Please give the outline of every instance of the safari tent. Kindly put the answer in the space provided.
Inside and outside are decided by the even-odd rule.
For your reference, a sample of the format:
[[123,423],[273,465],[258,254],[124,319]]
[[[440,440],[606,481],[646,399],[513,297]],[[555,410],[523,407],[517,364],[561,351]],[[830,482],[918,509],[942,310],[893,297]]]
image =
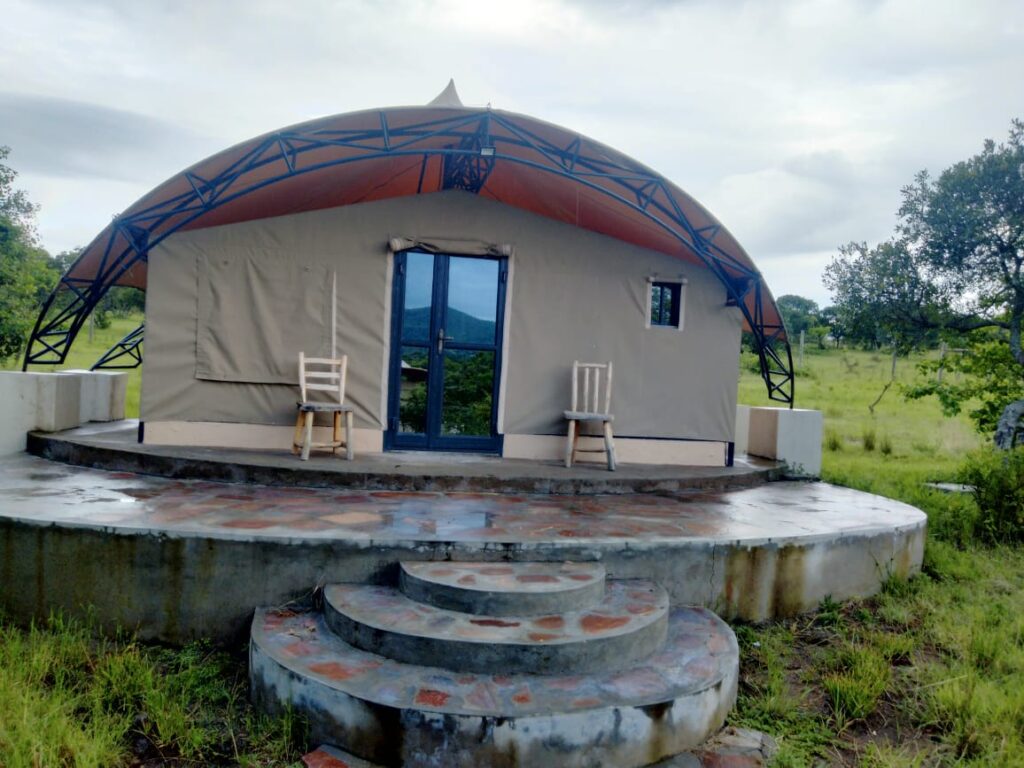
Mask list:
[[291,445],[296,406],[297,355],[348,355],[347,401],[354,408],[356,452],[365,453],[402,449],[487,452],[511,458],[554,459],[562,456],[573,361],[614,362],[612,409],[619,461],[722,466],[732,461],[741,334],[747,332],[772,399],[792,402],[792,366],[782,321],[759,271],[730,233],[698,202],[652,169],[572,131],[520,114],[461,105],[452,85],[428,106],[379,109],[322,118],[257,137],[207,158],[155,188],[104,229],[69,270],[39,318],[25,365],[60,362],[95,303],[114,284],[146,290],[145,326],[101,361],[101,367],[144,354],[139,437],[144,443],[286,449]]

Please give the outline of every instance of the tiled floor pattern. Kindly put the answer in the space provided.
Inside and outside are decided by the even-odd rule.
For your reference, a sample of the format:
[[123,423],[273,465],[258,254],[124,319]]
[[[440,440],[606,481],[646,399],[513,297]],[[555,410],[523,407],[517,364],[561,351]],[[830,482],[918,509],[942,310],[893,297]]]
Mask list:
[[696,608],[673,609],[669,621],[669,637],[663,649],[639,664],[624,671],[582,675],[478,674],[404,664],[351,647],[332,634],[320,614],[258,609],[253,626],[253,643],[301,677],[308,677],[367,701],[402,709],[422,709],[476,716],[522,717],[540,713],[579,711],[597,707],[645,705],[668,701],[704,688],[727,675],[736,658],[735,640],[727,626],[709,610]]
[[692,540],[748,542],[837,535],[920,525],[925,517],[919,510],[893,500],[821,483],[781,482],[733,492],[666,495],[636,494],[601,496],[515,495],[477,493],[365,492],[185,481],[80,468],[26,456],[0,462],[0,516],[102,528],[146,530],[248,539],[263,537],[378,541],[529,542],[573,541],[581,545],[590,542]]

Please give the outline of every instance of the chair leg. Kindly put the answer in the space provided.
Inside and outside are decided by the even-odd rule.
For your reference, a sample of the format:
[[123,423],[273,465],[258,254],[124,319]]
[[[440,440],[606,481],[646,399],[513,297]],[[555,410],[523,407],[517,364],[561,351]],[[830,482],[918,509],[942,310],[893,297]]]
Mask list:
[[349,461],[353,460],[354,456],[354,451],[352,443],[352,438],[354,417],[353,412],[349,411],[345,413],[345,436],[346,458]]
[[567,438],[565,452],[565,468],[571,468],[573,462],[574,456],[577,432],[577,422],[574,420],[569,420],[567,432]]
[[306,412],[304,422],[304,435],[301,458],[304,461],[308,460],[310,451],[312,445],[314,412]]
[[604,438],[608,467],[609,471],[616,471],[616,458],[611,423],[606,421],[603,425],[604,429]]
[[292,448],[292,454],[300,454],[303,437],[304,415],[302,411],[298,411],[295,426]]
[[337,454],[340,447],[341,427],[341,412],[333,412],[333,425],[332,454]]

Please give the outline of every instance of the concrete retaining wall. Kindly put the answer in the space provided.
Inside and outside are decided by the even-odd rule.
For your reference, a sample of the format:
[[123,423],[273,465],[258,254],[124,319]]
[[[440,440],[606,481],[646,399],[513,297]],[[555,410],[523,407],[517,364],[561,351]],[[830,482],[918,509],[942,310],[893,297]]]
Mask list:
[[0,600],[11,618],[24,623],[59,609],[77,616],[92,615],[105,629],[131,629],[144,638],[176,643],[206,637],[223,644],[243,640],[255,606],[280,606],[310,598],[315,585],[336,582],[395,583],[399,560],[556,561],[601,561],[610,578],[649,578],[666,587],[674,604],[707,606],[727,619],[761,621],[811,610],[827,595],[839,600],[873,595],[890,575],[905,578],[919,571],[924,549],[925,521],[878,530],[776,541],[718,542],[698,539],[618,544],[447,542],[389,542],[252,538],[177,534],[159,530],[106,530],[78,525],[0,518]]
[[0,372],[0,457],[26,451],[27,433],[34,430],[56,432],[74,428],[90,421],[111,421],[124,419],[128,374],[103,371],[74,370],[48,373],[11,371]]

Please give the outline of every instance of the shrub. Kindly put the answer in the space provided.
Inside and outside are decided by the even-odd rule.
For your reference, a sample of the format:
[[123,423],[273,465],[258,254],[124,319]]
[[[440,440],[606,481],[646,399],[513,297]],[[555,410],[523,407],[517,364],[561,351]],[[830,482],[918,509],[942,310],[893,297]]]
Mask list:
[[883,455],[888,456],[892,454],[893,450],[893,446],[890,437],[887,435],[883,435],[880,442],[879,449]]
[[842,441],[840,435],[835,431],[830,429],[826,431],[826,446],[829,451],[835,452],[841,450],[842,446]]
[[960,472],[960,480],[973,488],[973,496],[978,508],[976,536],[989,543],[1024,542],[1024,447],[1017,447],[1010,451],[1003,451],[993,448],[979,451],[969,455]]
[[876,434],[874,428],[865,428],[862,433],[862,438],[864,450],[868,452],[874,451],[876,444]]

